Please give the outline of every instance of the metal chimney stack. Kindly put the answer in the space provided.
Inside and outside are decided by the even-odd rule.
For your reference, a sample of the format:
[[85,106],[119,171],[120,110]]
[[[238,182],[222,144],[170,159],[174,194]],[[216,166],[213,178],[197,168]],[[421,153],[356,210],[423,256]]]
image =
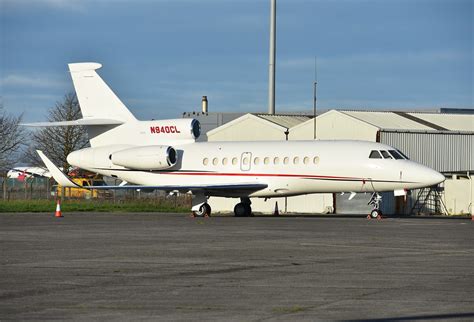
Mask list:
[[207,114],[208,112],[208,103],[207,96],[202,96],[202,112],[203,114]]
[[276,0],[271,0],[270,25],[270,36],[269,67],[269,88],[268,95],[269,99],[268,114],[275,114],[275,67],[276,45]]

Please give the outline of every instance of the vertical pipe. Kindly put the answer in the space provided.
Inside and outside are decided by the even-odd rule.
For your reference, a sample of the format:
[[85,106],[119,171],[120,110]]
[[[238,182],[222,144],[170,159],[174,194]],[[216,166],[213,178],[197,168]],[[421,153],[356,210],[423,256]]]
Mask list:
[[270,23],[270,29],[269,64],[269,88],[268,95],[269,99],[268,114],[275,114],[275,67],[276,45],[276,0],[271,0]]
[[202,96],[202,112],[203,114],[207,114],[208,112],[208,103],[207,96]]

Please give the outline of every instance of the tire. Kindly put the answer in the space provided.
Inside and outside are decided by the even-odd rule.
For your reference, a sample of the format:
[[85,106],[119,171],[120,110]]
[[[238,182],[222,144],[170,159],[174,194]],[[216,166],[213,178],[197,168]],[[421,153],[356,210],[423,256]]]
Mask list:
[[193,213],[195,217],[199,217],[210,216],[211,212],[211,208],[209,204],[205,203],[200,206],[198,211],[194,211]]
[[234,213],[235,217],[250,217],[252,213],[251,207],[249,204],[243,203],[238,203],[234,208]]
[[245,209],[246,213],[246,215],[244,216],[248,217],[252,216],[252,210],[250,205],[248,204],[244,204]]
[[247,212],[247,210],[245,204],[241,203],[238,203],[234,208],[234,213],[235,217],[245,217]]
[[207,203],[203,204],[201,207],[205,208],[204,209],[204,216],[207,216],[205,215],[210,216],[211,214],[211,210],[212,212],[211,206]]
[[379,210],[375,209],[371,211],[370,216],[371,218],[376,219],[380,214],[381,216],[381,212]]

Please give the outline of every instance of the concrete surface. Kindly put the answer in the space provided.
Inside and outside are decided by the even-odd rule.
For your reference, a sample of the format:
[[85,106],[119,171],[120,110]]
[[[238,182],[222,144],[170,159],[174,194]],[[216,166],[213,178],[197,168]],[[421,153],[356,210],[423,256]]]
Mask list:
[[258,217],[250,218],[216,217],[208,219],[194,219],[182,214],[148,214],[66,213],[65,218],[57,219],[50,214],[0,214],[0,320],[118,320],[213,321],[372,320],[474,320],[474,314],[474,223],[466,219],[386,219],[381,221],[367,220],[361,217]]

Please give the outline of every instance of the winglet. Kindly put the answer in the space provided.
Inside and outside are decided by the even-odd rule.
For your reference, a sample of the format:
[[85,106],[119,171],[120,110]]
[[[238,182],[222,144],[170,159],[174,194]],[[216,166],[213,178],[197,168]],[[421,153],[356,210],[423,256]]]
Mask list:
[[37,151],[37,152],[44,163],[53,177],[57,182],[59,184],[63,187],[80,187],[80,186],[71,181],[67,176],[46,157],[42,151],[38,150]]

